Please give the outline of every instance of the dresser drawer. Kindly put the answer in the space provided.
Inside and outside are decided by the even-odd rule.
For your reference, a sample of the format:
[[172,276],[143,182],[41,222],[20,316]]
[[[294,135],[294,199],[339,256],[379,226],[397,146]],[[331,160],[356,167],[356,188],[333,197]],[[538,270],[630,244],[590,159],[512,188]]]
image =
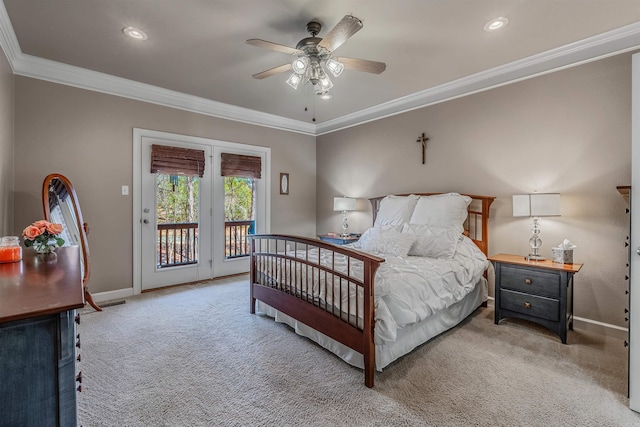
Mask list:
[[560,317],[560,304],[559,300],[540,296],[532,295],[500,288],[500,309],[507,310],[555,322],[559,321]]
[[507,288],[520,291],[527,293],[545,296],[553,298],[559,298],[560,294],[560,276],[553,272],[538,270],[530,270],[507,265],[502,265],[501,279],[500,288]]

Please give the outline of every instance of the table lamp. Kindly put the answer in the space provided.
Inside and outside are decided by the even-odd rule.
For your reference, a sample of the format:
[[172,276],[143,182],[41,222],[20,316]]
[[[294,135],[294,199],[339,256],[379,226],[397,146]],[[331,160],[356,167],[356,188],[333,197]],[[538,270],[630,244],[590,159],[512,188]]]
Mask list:
[[530,254],[525,258],[528,260],[544,260],[545,258],[539,254],[539,249],[542,245],[542,241],[539,236],[540,232],[540,222],[539,218],[543,216],[560,216],[560,194],[556,193],[549,193],[543,194],[534,193],[534,194],[512,195],[513,209],[513,217],[522,217],[527,216],[532,217],[533,223],[532,236],[529,240],[531,249]]
[[341,237],[349,237],[348,228],[348,218],[347,220],[348,211],[352,211],[356,210],[356,199],[347,197],[334,197],[334,211],[342,211],[343,215],[342,232]]

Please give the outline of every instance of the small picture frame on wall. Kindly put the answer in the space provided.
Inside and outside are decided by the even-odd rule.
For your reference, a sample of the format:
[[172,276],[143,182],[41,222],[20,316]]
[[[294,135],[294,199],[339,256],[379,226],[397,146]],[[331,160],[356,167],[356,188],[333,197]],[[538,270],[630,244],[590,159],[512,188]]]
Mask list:
[[289,173],[280,173],[280,194],[284,195],[288,195],[289,193]]

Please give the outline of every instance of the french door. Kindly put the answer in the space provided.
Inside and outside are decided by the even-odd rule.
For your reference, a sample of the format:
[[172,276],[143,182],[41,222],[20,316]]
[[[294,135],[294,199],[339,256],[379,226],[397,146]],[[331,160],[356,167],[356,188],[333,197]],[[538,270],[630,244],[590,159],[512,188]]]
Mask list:
[[[240,273],[249,272],[247,235],[268,232],[269,226],[269,171],[270,149],[267,148],[139,129],[134,129],[134,216],[134,294],[151,289]],[[153,145],[204,152],[205,166],[201,177],[174,175],[167,173],[151,172],[151,154]],[[259,179],[239,177],[226,177],[221,175],[221,159],[228,154],[251,157],[258,160],[262,173]]]
[[204,151],[204,159],[211,159],[211,147],[206,145],[144,137],[142,137],[142,164],[148,167],[141,169],[141,255],[142,291],[170,285],[197,281],[213,277],[212,264],[212,242],[210,238],[212,225],[211,216],[212,209],[211,168],[205,163],[203,176],[187,177],[162,173],[150,173],[152,146],[173,147]]

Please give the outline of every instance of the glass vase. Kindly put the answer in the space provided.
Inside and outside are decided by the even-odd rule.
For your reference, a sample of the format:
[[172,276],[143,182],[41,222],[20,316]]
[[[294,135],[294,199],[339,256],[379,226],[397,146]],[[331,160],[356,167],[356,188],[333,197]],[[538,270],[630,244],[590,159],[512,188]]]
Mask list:
[[53,253],[57,247],[57,242],[56,244],[55,240],[52,239],[46,242],[34,242],[33,247],[34,251],[39,254],[46,254]]

